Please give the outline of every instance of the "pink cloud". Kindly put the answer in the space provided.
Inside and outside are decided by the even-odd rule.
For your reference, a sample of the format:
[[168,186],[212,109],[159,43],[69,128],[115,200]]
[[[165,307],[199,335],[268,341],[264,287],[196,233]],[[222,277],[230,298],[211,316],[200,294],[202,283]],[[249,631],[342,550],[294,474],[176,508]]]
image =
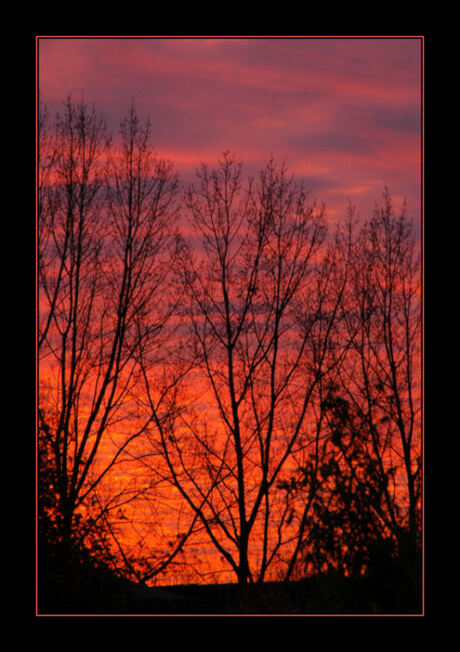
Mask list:
[[414,215],[420,211],[420,148],[421,64],[419,39],[77,39],[39,40],[39,88],[52,109],[56,109],[70,91],[78,99],[82,93],[108,115],[110,125],[114,130],[134,97],[140,116],[150,115],[156,149],[173,160],[188,177],[200,161],[214,162],[223,150],[230,149],[253,170],[271,155],[286,160],[289,169],[306,178],[320,198],[337,210],[350,189],[363,189],[354,193],[363,207],[372,206],[386,183],[398,195],[406,194]]

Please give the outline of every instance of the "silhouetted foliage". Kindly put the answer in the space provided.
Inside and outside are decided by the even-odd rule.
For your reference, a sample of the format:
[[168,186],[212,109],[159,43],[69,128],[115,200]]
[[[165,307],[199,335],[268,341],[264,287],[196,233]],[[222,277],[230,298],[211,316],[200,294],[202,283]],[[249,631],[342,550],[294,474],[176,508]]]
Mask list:
[[316,573],[332,570],[337,571],[345,576],[359,576],[365,573],[379,556],[381,561],[389,560],[395,553],[396,542],[386,527],[384,519],[384,491],[388,483],[388,479],[394,471],[390,468],[382,474],[369,446],[370,436],[366,425],[352,413],[349,402],[336,394],[336,388],[331,387],[322,405],[330,433],[329,437],[332,445],[322,461],[317,480],[319,487],[316,493],[307,523],[307,535],[304,541],[306,567]]

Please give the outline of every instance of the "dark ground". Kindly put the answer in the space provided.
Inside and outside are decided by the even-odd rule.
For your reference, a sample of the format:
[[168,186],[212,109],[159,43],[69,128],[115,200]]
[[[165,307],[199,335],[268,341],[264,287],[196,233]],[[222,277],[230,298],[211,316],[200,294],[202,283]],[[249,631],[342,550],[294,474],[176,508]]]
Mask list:
[[192,615],[283,614],[287,615],[342,614],[364,615],[391,614],[402,615],[422,613],[420,583],[402,568],[383,572],[374,577],[364,577],[351,579],[333,575],[305,579],[287,583],[267,583],[240,588],[235,584],[205,585],[186,585],[151,588],[117,577],[105,568],[95,568],[88,564],[57,564],[55,560],[41,559],[39,566],[38,605],[37,615]]

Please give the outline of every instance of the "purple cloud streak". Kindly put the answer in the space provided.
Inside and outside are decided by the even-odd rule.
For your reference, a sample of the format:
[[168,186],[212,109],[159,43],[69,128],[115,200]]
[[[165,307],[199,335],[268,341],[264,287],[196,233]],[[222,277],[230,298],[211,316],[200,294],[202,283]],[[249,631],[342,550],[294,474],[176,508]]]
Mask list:
[[192,180],[194,170],[201,160],[214,164],[221,151],[229,149],[244,163],[247,172],[254,172],[272,155],[279,160],[285,160],[290,171],[303,178],[317,200],[326,202],[331,217],[343,215],[350,198],[362,214],[367,216],[381,195],[384,185],[389,186],[397,201],[406,195],[409,214],[420,217],[421,95],[421,40],[416,38],[366,39],[293,39],[169,39],[39,38],[39,90],[51,111],[59,110],[68,93],[77,99],[82,95],[105,113],[113,132],[134,99],[140,116],[150,116],[154,144],[158,152],[172,159],[186,181]]

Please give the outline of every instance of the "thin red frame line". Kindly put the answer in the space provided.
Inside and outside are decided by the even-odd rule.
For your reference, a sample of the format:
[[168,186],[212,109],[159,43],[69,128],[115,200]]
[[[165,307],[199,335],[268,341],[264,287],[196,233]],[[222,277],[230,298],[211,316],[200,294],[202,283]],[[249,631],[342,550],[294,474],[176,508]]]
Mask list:
[[[288,35],[264,36],[259,35],[255,36],[218,36],[214,35],[200,36],[126,36],[105,36],[56,36],[36,35],[36,128],[36,176],[38,172],[38,71],[39,67],[38,46],[39,39],[65,39],[80,38],[95,39],[99,38],[108,39],[112,38],[125,39],[135,38],[144,39],[228,39],[249,38],[260,39],[264,38],[285,39],[371,39],[420,39],[422,52],[421,61],[422,72],[421,77],[422,130],[421,137],[421,177],[422,199],[421,205],[422,223],[422,319],[423,326],[425,321],[425,267],[424,262],[425,246],[425,175],[424,171],[425,153],[424,131],[425,127],[425,50],[424,35],[414,35],[374,36],[354,35],[340,36],[336,35],[326,36],[305,35],[301,36]],[[425,533],[424,529],[425,521],[425,419],[424,402],[425,372],[424,357],[422,353],[422,435],[423,439],[422,450],[422,467],[423,471],[422,492],[423,507],[422,514],[423,523],[422,534],[422,556],[424,560],[425,548]],[[425,615],[425,581],[424,564],[422,564],[422,614],[416,614],[271,614],[269,615],[316,616],[403,616],[409,615],[416,617]],[[38,491],[36,491],[36,564],[35,568],[36,576],[36,616],[55,616],[55,614],[38,614]],[[36,436],[36,488],[38,487],[38,440]],[[38,229],[38,199],[36,186],[35,224]],[[36,275],[36,316],[38,313],[38,279]],[[424,329],[422,327],[422,350],[424,351],[425,338]],[[38,406],[38,383],[36,383],[36,400]],[[35,415],[36,433],[38,432],[38,419]],[[156,615],[158,614],[137,614],[139,617]],[[104,614],[108,617],[119,616],[120,614]],[[36,322],[35,329],[36,343],[38,334]],[[223,614],[201,614],[205,616],[213,615],[218,616]],[[35,377],[38,379],[38,363]],[[173,617],[177,614],[165,614]],[[130,616],[134,614],[121,614]]]
[[216,39],[262,39],[266,38],[279,39],[334,39],[338,40],[355,39],[423,39],[424,35],[251,35],[190,35],[47,35],[36,35],[36,39],[70,39],[74,38],[91,39],[109,39],[113,38],[122,39]]
[[[35,340],[36,362],[35,378],[36,382],[35,393],[36,404],[37,408],[35,412],[35,485],[36,489],[35,504],[35,604],[36,615],[38,615],[38,472],[38,379],[38,371],[39,367],[38,362],[38,270],[37,243],[35,244],[35,272],[36,276],[35,287]],[[35,233],[38,233],[38,173],[39,168],[38,157],[38,111],[39,91],[38,74],[39,68],[38,39],[36,39],[35,58],[36,63],[35,70],[35,101],[36,105],[35,118],[35,163],[36,167],[35,182]]]
[[422,399],[421,403],[422,413],[422,471],[423,475],[422,482],[422,586],[422,615],[425,615],[425,569],[424,565],[425,557],[425,453],[425,411],[424,407],[425,395],[425,361],[424,357],[425,347],[425,247],[425,138],[425,44],[423,36],[421,42],[422,58],[421,56],[422,72],[421,77],[422,87],[421,91],[422,109],[421,154],[421,185],[422,195],[421,199],[422,219],[422,327]]

